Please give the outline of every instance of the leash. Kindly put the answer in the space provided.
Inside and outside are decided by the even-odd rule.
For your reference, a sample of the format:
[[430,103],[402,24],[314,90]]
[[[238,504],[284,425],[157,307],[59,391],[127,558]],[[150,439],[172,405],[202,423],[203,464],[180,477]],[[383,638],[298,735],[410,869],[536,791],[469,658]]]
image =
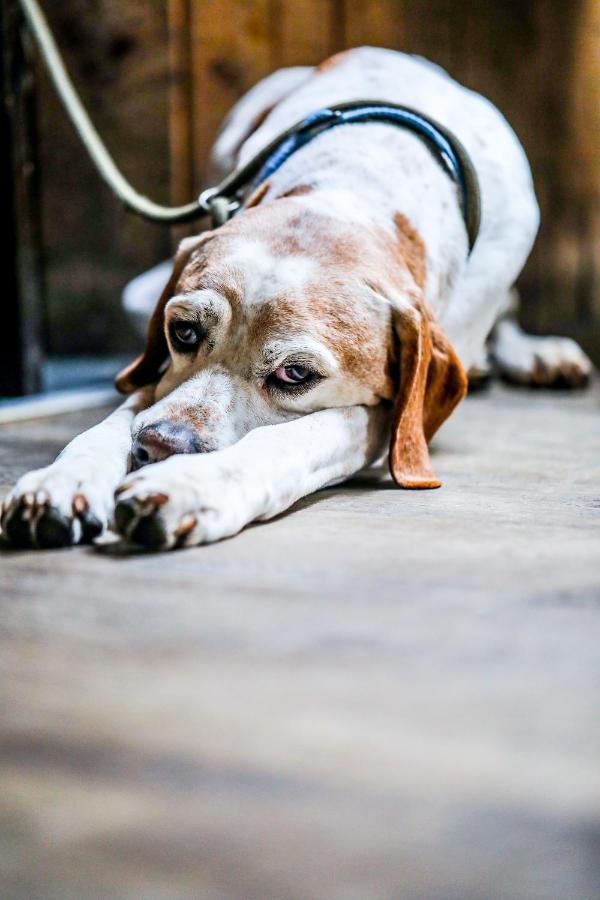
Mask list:
[[373,121],[385,122],[409,129],[422,139],[444,170],[457,186],[463,216],[469,239],[469,253],[475,244],[480,222],[480,192],[476,173],[467,151],[452,132],[410,107],[376,101],[356,101],[340,104],[312,113],[280,134],[243,166],[230,174],[217,185],[202,192],[196,201],[175,208],[158,204],[136,191],[119,170],[94,126],[71,81],[45,16],[36,0],[20,0],[21,7],[51,80],[69,118],[102,179],[127,209],[149,220],[169,225],[185,223],[201,217],[211,216],[213,228],[222,225],[242,207],[244,189],[258,186],[271,175],[295,152],[325,131],[344,124],[358,124]]

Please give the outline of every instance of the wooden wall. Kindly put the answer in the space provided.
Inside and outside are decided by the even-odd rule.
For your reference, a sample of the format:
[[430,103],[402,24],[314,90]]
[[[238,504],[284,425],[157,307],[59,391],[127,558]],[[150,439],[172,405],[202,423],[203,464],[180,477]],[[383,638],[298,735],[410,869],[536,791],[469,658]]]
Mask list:
[[[524,324],[536,331],[557,330],[577,336],[600,363],[600,151],[600,0],[471,0],[166,0],[121,0],[65,0],[50,16],[96,122],[128,175],[154,198],[185,202],[204,185],[207,152],[222,118],[236,98],[260,78],[278,66],[317,62],[342,48],[368,43],[425,55],[445,67],[455,78],[487,95],[505,114],[523,142],[532,163],[543,219],[540,237],[522,279]],[[121,212],[97,181],[46,90],[43,120],[46,222],[50,295],[63,326],[52,338],[63,347],[74,308],[83,324],[91,310],[93,326],[85,338],[107,349],[114,324],[122,329],[117,298],[122,281],[160,258],[167,249],[168,237],[158,226],[146,225]]]
[[[43,237],[45,250],[48,338],[52,353],[112,353],[131,349],[136,339],[120,307],[120,293],[127,280],[170,254],[169,231],[125,212],[101,182],[59,104],[43,70],[39,66],[39,128],[41,148]],[[43,5],[70,72],[96,126],[122,170],[139,190],[159,201],[168,202],[170,190],[170,156],[168,135],[170,70],[166,4],[161,0],[63,0]]]

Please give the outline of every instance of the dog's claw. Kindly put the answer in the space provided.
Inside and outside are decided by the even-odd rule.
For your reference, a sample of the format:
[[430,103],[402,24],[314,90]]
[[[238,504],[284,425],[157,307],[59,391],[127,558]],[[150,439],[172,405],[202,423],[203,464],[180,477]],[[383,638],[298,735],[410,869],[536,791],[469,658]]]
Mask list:
[[178,526],[175,528],[174,533],[177,537],[185,537],[197,524],[197,517],[190,513],[183,516]]
[[84,495],[78,494],[74,496],[72,504],[73,513],[76,515],[83,515],[88,511],[89,505],[87,500]]

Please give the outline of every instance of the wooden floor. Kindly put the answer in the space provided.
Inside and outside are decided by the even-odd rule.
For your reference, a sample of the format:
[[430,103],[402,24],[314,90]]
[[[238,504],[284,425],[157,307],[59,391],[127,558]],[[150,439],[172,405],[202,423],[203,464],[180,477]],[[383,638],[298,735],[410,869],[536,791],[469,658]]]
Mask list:
[[[212,547],[159,555],[110,556],[89,548],[39,553],[4,551],[0,556],[0,670],[1,684],[0,897],[49,900],[209,898],[213,900],[418,900],[592,900],[600,895],[600,426],[598,390],[572,396],[497,389],[466,401],[436,439],[435,466],[446,485],[438,492],[408,493],[366,480],[308,497],[293,512]],[[71,435],[98,417],[98,411],[0,429],[2,484],[6,487],[20,472],[48,461]]]

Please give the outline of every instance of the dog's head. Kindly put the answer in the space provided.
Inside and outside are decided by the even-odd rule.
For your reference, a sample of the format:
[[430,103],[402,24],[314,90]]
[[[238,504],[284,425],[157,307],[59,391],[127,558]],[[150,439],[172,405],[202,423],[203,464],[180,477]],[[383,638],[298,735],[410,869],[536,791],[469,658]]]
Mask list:
[[144,385],[154,385],[154,404],[138,415],[134,424],[134,465],[142,465],[175,453],[219,450],[237,441],[253,428],[279,423],[324,408],[384,402],[395,403],[390,454],[391,471],[396,481],[404,487],[431,487],[439,485],[429,467],[427,441],[463,395],[466,381],[462,368],[439,327],[427,313],[421,295],[424,267],[422,246],[406,222],[401,224],[396,236],[373,228],[358,232],[302,202],[302,198],[291,197],[243,211],[221,229],[181,241],[172,272],[150,321],[145,352],[117,377],[117,388],[126,393]]

